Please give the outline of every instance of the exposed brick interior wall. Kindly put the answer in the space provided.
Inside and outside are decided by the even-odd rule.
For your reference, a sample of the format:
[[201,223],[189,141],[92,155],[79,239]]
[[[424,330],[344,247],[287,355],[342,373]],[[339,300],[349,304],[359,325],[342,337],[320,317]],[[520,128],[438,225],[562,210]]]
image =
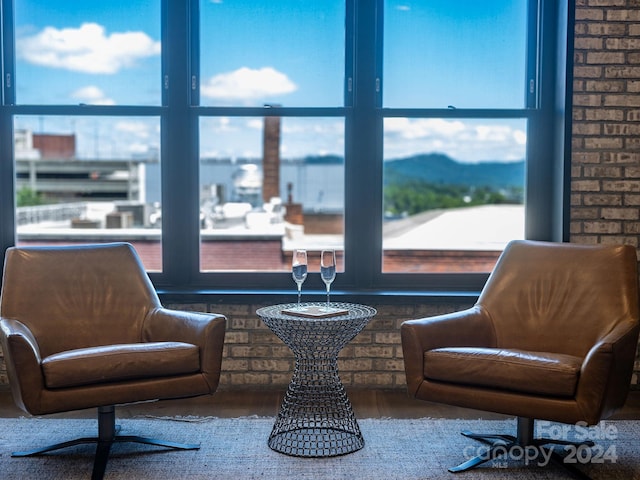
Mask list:
[[[570,242],[588,244],[630,244],[639,248],[640,220],[640,0],[576,0],[576,22],[574,40],[574,76],[570,229]],[[637,388],[640,369],[640,356],[637,356],[633,386]]]
[[576,15],[574,67],[571,208],[571,241],[582,243],[627,243],[638,247],[638,235],[640,228],[640,0],[579,0]]
[[[228,316],[220,389],[265,388],[283,389],[289,384],[294,366],[294,357],[291,351],[256,315],[256,310],[267,304],[217,305],[195,304],[191,305],[170,305],[175,308],[188,308],[199,311],[212,311]],[[371,305],[379,311],[365,328],[339,353],[338,364],[341,379],[345,386],[359,388],[406,389],[403,359],[399,333],[401,323],[408,319],[426,317],[470,307],[470,303],[452,303],[436,305],[416,304],[400,306]]]
[[[575,32],[571,204],[571,242],[587,244],[606,243],[639,245],[640,223],[640,0],[576,0],[576,25]],[[173,305],[174,307],[223,313],[229,318],[220,388],[267,387],[281,388],[288,383],[293,367],[293,357],[286,346],[266,328],[254,313],[261,305],[197,305]],[[425,303],[398,306],[372,305],[378,309],[378,316],[340,353],[339,366],[342,380],[348,386],[385,388],[405,388],[399,333],[399,327],[403,320],[453,311],[468,307],[464,304],[430,305]],[[7,384],[6,369],[0,356],[0,384]],[[640,365],[638,360],[631,386],[637,388]]]

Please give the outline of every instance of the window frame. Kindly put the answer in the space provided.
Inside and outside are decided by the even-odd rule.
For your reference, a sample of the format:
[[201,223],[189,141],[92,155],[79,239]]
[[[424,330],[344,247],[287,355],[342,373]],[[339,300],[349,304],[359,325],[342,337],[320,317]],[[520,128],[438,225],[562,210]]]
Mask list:
[[[199,106],[199,0],[162,0],[162,94],[161,106],[16,105],[12,79],[15,71],[15,44],[13,18],[13,0],[2,0],[2,79],[0,114],[0,245],[3,251],[16,243],[15,198],[13,147],[13,116],[18,115],[154,116],[161,118],[161,176],[163,217],[162,240],[163,272],[149,272],[151,279],[160,291],[178,294],[288,292],[294,287],[289,272],[201,272],[199,259],[200,231],[198,218],[199,204],[199,118],[220,116],[342,117],[345,121],[345,167],[344,244],[345,272],[338,275],[332,289],[337,297],[357,293],[430,292],[466,294],[479,291],[489,275],[484,273],[444,273],[422,274],[382,273],[382,125],[385,118],[526,118],[528,127],[525,200],[526,215],[525,238],[539,240],[568,241],[568,168],[570,164],[571,98],[570,61],[571,57],[574,1],[529,0],[529,17],[527,80],[536,86],[528,93],[526,109],[415,109],[382,107],[382,80],[383,0],[345,0],[345,105],[333,108],[233,107]],[[304,288],[321,295],[325,288],[319,277],[310,276]]]

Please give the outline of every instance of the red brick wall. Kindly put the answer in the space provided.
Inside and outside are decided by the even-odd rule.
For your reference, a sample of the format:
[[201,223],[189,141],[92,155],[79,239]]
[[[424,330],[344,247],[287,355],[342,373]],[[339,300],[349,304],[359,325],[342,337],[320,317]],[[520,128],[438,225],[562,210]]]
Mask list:
[[76,142],[75,135],[59,135],[33,134],[33,147],[40,151],[41,158],[46,159],[74,159],[76,156]]

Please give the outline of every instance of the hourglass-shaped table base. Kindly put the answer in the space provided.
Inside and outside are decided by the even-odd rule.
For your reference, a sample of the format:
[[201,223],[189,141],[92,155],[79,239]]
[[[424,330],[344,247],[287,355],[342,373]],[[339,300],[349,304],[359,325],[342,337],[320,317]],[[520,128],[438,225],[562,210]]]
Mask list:
[[[268,441],[269,448],[285,454],[303,457],[322,457],[343,455],[357,451],[364,446],[364,439],[358,425],[350,402],[338,375],[337,358],[339,351],[363,329],[376,312],[373,308],[360,305],[332,303],[331,306],[348,310],[350,314],[324,318],[304,318],[283,314],[282,310],[295,306],[295,304],[279,305],[259,309],[257,313],[271,330],[295,353],[295,369]],[[302,305],[325,305],[308,303]]]

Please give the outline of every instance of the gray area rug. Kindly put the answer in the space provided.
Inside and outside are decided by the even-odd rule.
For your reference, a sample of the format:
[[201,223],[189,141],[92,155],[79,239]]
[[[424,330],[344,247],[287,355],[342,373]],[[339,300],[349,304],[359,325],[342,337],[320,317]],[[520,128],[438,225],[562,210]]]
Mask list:
[[[482,445],[459,434],[464,429],[482,433],[515,433],[515,421],[424,419],[360,419],[359,424],[365,440],[365,448],[345,456],[325,458],[298,458],[277,453],[268,448],[267,439],[275,419],[251,417],[231,419],[209,418],[138,418],[119,420],[123,435],[141,435],[182,442],[201,442],[201,449],[194,451],[169,451],[154,447],[131,444],[114,444],[104,479],[140,480],[211,479],[239,480],[252,479],[410,480],[425,479],[566,479],[573,478],[554,464],[541,468],[542,458],[533,458],[528,461],[512,459],[490,461],[473,471],[451,474],[447,469],[482,451]],[[33,448],[82,436],[94,436],[98,423],[94,420],[72,420],[20,418],[16,419],[0,419],[0,478],[4,480],[25,479],[48,480],[89,479],[93,461],[94,446],[78,446],[38,457],[10,458],[10,451]],[[594,479],[640,479],[640,421],[608,421],[596,427],[586,428],[572,426],[563,431],[560,424],[545,424],[540,432],[553,438],[592,438],[596,444],[595,449],[575,451],[573,457],[577,465]]]

